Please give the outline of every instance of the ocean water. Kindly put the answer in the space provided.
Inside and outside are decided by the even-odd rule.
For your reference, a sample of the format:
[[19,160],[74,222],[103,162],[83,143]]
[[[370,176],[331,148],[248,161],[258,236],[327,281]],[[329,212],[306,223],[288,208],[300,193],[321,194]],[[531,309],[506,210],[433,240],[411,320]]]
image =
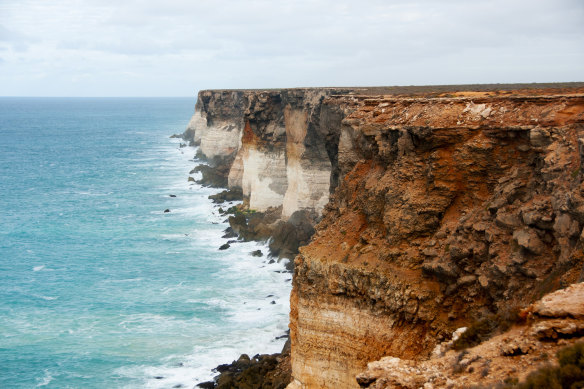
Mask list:
[[265,245],[253,242],[232,244],[230,250],[218,251],[226,224],[207,197],[218,191],[187,182],[188,173],[195,165],[193,148],[180,148],[178,139],[168,139],[172,133],[182,133],[192,113],[195,101],[190,98],[0,98],[0,388],[189,388],[213,376],[211,368],[237,358],[242,353],[271,353],[280,351],[285,339],[275,339],[287,330],[291,274],[284,272],[284,264],[248,255],[257,248],[267,253]]

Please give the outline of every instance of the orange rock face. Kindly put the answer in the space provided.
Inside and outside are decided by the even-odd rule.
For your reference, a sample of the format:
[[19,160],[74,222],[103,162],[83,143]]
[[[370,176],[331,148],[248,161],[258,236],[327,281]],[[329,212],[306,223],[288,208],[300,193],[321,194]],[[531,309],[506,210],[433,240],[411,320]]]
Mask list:
[[328,205],[311,243],[296,258],[291,302],[292,388],[343,388],[358,387],[355,377],[369,362],[388,356],[414,360],[426,358],[437,343],[448,339],[453,331],[490,312],[525,306],[549,292],[571,284],[582,277],[584,209],[584,90],[557,90],[521,91],[501,93],[455,93],[445,97],[386,97],[333,96],[323,103],[355,107],[352,113],[343,120],[338,145],[339,184]]
[[[511,378],[523,381],[532,372],[545,366],[558,365],[556,354],[560,349],[580,341],[584,338],[584,318],[581,314],[584,306],[584,283],[576,283],[565,289],[548,295],[528,309],[530,313],[526,321],[518,324],[504,333],[494,337],[475,347],[461,351],[451,350],[424,361],[415,361],[392,357],[385,357],[380,360],[368,364],[366,371],[358,375],[358,381],[362,387],[381,389],[455,388],[494,387]],[[555,332],[570,329],[569,333]]]

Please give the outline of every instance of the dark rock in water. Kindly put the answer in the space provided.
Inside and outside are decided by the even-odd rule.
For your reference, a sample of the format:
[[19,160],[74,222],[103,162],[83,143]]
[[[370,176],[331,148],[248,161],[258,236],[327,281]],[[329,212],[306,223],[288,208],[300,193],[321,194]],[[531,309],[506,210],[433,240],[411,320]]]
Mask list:
[[252,251],[250,254],[255,257],[262,257],[263,255],[262,251],[258,249],[259,250]]
[[154,378],[158,380],[164,379],[164,377],[162,376],[155,376]]
[[174,134],[169,137],[169,138],[173,139],[174,138],[182,139],[183,138],[183,134]]
[[273,296],[275,295],[271,294],[267,296],[266,297],[266,298],[275,297]]
[[274,223],[280,219],[281,216],[282,206],[276,208],[270,207],[264,212],[256,212],[252,210],[248,210],[242,211],[236,207],[233,216],[229,217],[229,223],[233,230],[242,238],[246,241],[257,240],[268,240],[272,235]]
[[207,165],[199,165],[192,170],[193,173],[198,172],[202,173],[202,178],[196,182],[200,183],[199,184],[210,187],[218,188],[222,188],[227,187],[228,182],[227,178],[229,173],[229,166],[223,165],[219,165],[218,167],[214,167]]
[[178,197],[176,195],[172,194],[170,194],[169,197],[173,198]]
[[185,143],[180,143],[179,146],[179,148],[183,148],[187,146]]
[[197,387],[204,389],[211,389],[215,388],[215,382],[211,381],[206,381],[208,382],[205,382],[197,384]]
[[193,177],[189,176],[188,178],[188,182],[195,182],[195,179]]
[[170,209],[166,209],[165,208],[164,213],[168,213],[171,212]]
[[237,243],[237,240],[228,240],[228,242],[226,243],[230,244]]
[[219,247],[219,250],[225,250],[229,248],[230,248],[230,244],[228,243],[227,243],[223,244],[223,245]]
[[218,372],[221,373],[229,370],[231,366],[230,364],[222,364],[213,369],[213,370]]
[[246,354],[241,354],[239,358],[235,363],[236,366],[239,367],[245,367],[249,366],[250,362],[250,357]]
[[276,304],[276,303],[273,299],[270,304]]
[[178,385],[173,386],[173,388],[183,388],[185,387],[181,384],[176,384]]
[[200,148],[196,151],[194,158],[194,159],[202,161],[208,161],[208,160]]
[[230,227],[228,227],[224,230],[225,234],[221,237],[224,238],[228,239],[231,238],[235,238],[238,236],[236,232]]
[[212,200],[215,203],[222,203],[228,201],[228,202],[233,201],[238,201],[243,199],[243,193],[241,189],[237,188],[238,189],[225,190],[221,192],[214,195],[210,195],[208,198]]
[[[272,239],[269,246],[271,254],[283,258],[293,259],[298,253],[298,247],[308,244],[315,231],[313,226],[316,224],[317,215],[306,210],[295,211],[287,221],[279,221],[273,231]],[[293,267],[293,263],[291,260],[288,267]]]
[[230,206],[228,209],[224,210],[221,207],[220,210],[223,210],[219,212],[223,215],[225,215],[229,214],[234,215],[238,212],[240,212],[237,207],[238,206]]
[[256,355],[252,358],[243,353],[238,360],[226,365],[221,365],[213,370],[222,373],[215,378],[215,382],[208,382],[198,385],[198,387],[205,388],[216,388],[220,389],[237,388],[250,388],[258,389],[263,388],[284,389],[291,380],[290,349],[287,342],[281,354],[265,355],[267,354]]

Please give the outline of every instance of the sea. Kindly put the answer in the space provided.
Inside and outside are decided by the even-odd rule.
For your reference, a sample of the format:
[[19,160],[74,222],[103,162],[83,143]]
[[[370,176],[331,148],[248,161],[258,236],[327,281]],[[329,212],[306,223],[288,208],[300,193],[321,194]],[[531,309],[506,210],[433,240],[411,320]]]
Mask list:
[[[229,240],[222,237],[228,224],[218,211],[236,203],[215,205],[207,197],[220,191],[188,181],[189,173],[197,164],[194,147],[181,147],[182,140],[169,138],[173,134],[183,132],[194,110],[195,98],[26,98],[4,97],[0,99],[0,388],[190,388],[217,375],[211,370],[218,365],[234,361],[240,354],[273,353],[281,351],[288,326],[291,274],[285,271],[285,263],[269,259],[265,242],[232,242],[228,250],[217,249]],[[249,255],[254,250],[262,250],[262,258]]]

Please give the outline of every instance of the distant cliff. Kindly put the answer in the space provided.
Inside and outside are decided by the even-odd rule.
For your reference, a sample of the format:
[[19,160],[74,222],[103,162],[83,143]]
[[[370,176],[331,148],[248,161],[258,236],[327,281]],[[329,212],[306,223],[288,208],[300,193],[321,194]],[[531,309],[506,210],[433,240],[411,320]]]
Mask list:
[[369,362],[388,356],[418,360],[427,358],[438,343],[449,340],[454,329],[471,324],[486,315],[525,307],[545,294],[581,280],[584,262],[584,85],[571,85],[493,86],[411,88],[293,89],[200,92],[194,115],[184,136],[194,143],[231,190],[242,192],[245,206],[262,214],[258,220],[248,216],[232,227],[247,226],[257,236],[283,241],[302,230],[285,249],[291,258],[303,244],[295,261],[291,301],[292,387],[359,387],[355,378]]

